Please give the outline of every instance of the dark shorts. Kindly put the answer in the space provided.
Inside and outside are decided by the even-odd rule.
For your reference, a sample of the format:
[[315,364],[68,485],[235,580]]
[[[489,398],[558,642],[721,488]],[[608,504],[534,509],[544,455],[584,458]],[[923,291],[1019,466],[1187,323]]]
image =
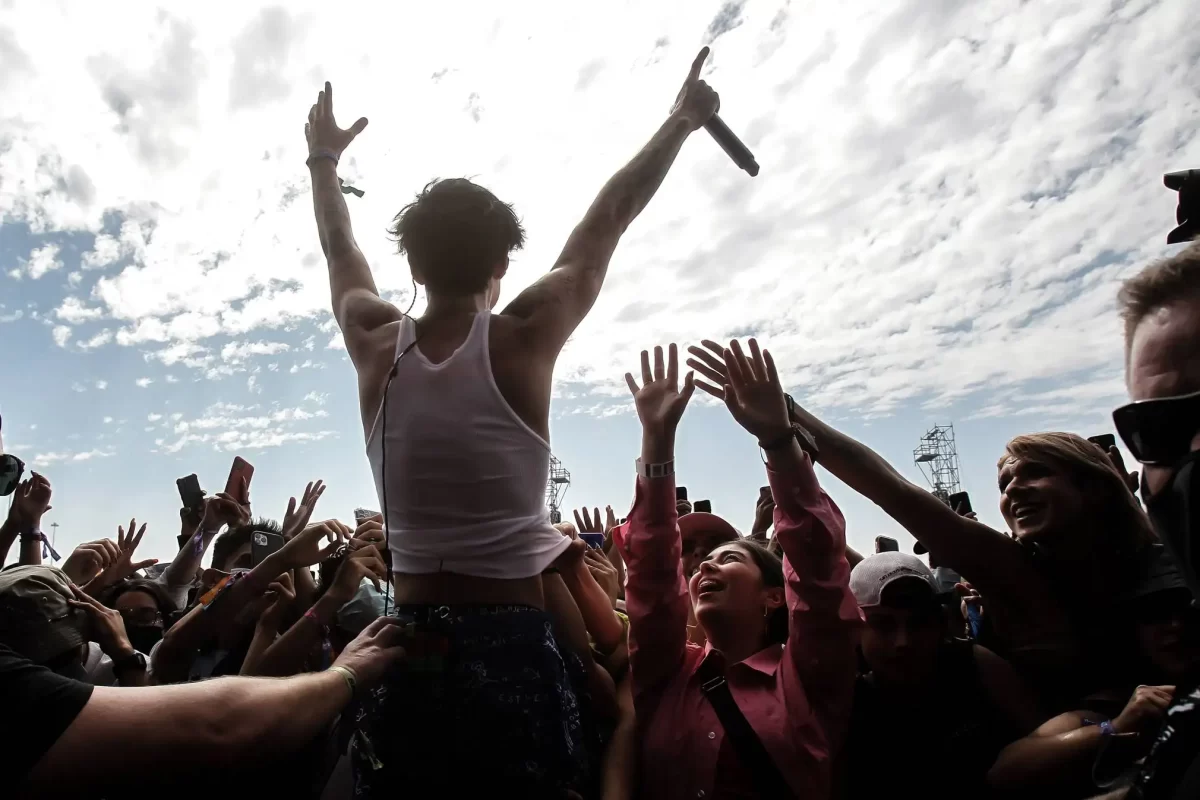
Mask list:
[[357,710],[350,750],[355,772],[356,796],[370,798],[461,796],[564,798],[570,789],[585,798],[595,796],[599,773],[600,738],[582,689],[586,684],[583,662],[557,645],[548,613],[526,606],[400,606],[393,612],[403,620],[415,622],[414,658],[368,695]]

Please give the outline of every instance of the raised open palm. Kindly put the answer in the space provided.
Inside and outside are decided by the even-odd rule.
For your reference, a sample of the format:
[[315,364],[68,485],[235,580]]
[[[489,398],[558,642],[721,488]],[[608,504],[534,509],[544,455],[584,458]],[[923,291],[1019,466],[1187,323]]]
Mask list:
[[345,148],[364,130],[369,121],[364,117],[360,118],[348,129],[339,128],[334,117],[332,102],[332,87],[330,82],[326,82],[324,90],[319,93],[317,101],[310,110],[308,121],[305,125],[305,132],[310,154],[320,150],[329,150],[335,157],[340,157]]
[[750,357],[744,354],[739,342],[732,340],[728,348],[722,348],[714,342],[704,341],[704,347],[721,357],[719,358],[696,347],[688,348],[694,358],[687,363],[714,382],[698,381],[700,388],[724,402],[735,420],[762,443],[772,440],[787,432],[790,425],[785,398],[776,367],[769,351],[760,349],[756,340],[751,337],[749,341]]
[[692,372],[686,375],[681,389],[678,377],[678,357],[676,345],[670,344],[668,363],[664,366],[663,349],[659,346],[654,347],[654,367],[652,372],[648,351],[641,351],[642,385],[640,389],[631,372],[626,374],[626,382],[634,398],[636,409],[644,430],[660,432],[674,432],[695,389]]

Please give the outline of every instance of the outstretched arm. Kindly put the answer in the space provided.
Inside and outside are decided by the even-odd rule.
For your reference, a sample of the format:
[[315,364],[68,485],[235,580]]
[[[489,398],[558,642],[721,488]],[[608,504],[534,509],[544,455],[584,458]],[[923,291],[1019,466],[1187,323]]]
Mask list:
[[604,280],[611,257],[622,234],[647,205],[664,179],[686,138],[710,119],[720,105],[717,95],[698,75],[709,52],[706,46],[696,58],[671,113],[647,145],[624,167],[607,182],[569,238],[550,272],[520,294],[502,313],[527,320],[531,325],[530,344],[555,356],[595,302]]
[[333,116],[331,84],[327,82],[310,112],[305,131],[310,155],[308,160],[313,187],[314,209],[322,251],[327,259],[334,316],[342,331],[351,360],[357,364],[366,351],[364,335],[401,317],[399,310],[381,298],[366,260],[354,239],[347,206],[337,175],[338,160],[344,150],[367,125],[367,118],[361,118],[348,129],[339,129]]

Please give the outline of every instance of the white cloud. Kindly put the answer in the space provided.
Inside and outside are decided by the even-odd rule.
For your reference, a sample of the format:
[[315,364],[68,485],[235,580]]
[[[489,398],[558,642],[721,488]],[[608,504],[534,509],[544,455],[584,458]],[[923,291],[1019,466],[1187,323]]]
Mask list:
[[59,257],[60,247],[56,244],[47,244],[33,250],[27,258],[22,260],[21,267],[10,272],[10,276],[17,278],[27,276],[35,280],[39,279],[49,272],[62,268],[63,262]]
[[242,362],[253,356],[264,355],[272,355],[284,352],[290,349],[287,344],[280,342],[258,341],[251,342],[247,341],[233,341],[222,347],[220,355],[221,359],[227,362]]
[[[757,154],[763,174],[748,178],[702,132],[687,142],[663,187],[615,251],[604,292],[558,361],[557,378],[593,414],[623,404],[621,377],[646,344],[756,333],[771,347],[788,383],[807,402],[877,414],[912,403],[940,404],[973,396],[1039,405],[1037,386],[1069,373],[1097,391],[1119,392],[1120,348],[1094,345],[1120,339],[1112,310],[1115,281],[1161,249],[1175,203],[1156,171],[1200,162],[1195,115],[1146,97],[1191,98],[1200,80],[1200,34],[1185,3],[956,3],[909,0],[793,5],[765,0],[741,6],[741,24],[718,37],[707,76],[723,95],[723,116]],[[103,4],[72,4],[69,25],[59,4],[29,3],[0,13],[19,37],[20,80],[0,80],[0,104],[21,111],[0,165],[0,219],[26,222],[36,231],[103,231],[82,266],[108,264],[89,301],[120,322],[115,341],[220,379],[238,371],[222,355],[228,337],[278,337],[297,330],[294,349],[345,350],[329,316],[327,275],[316,248],[299,132],[321,75],[338,75],[338,113],[372,121],[341,162],[344,173],[368,192],[350,201],[356,233],[382,291],[389,297],[409,290],[406,265],[379,230],[434,175],[472,175],[518,209],[529,231],[529,247],[514,259],[502,301],[544,272],[599,187],[643,145],[670,103],[697,41],[724,3],[580,5],[474,7],[479,23],[463,28],[458,4],[374,8],[370,14],[331,18],[311,3],[264,11],[252,4],[132,11],[115,20]],[[410,75],[403,108],[377,90],[378,74]],[[456,38],[418,37],[394,47],[399,21],[405,30],[457,30]],[[421,159],[404,159],[393,146],[400,131]],[[557,28],[577,31],[569,40],[529,34]],[[106,210],[124,219],[119,235],[104,227]],[[420,108],[425,126],[407,126],[410,108]],[[327,41],[353,41],[354,49],[330,51]]]
[[104,380],[97,380],[94,385],[96,389],[100,390],[104,390],[108,387],[108,382]]
[[151,422],[155,422],[163,419],[163,415],[156,413],[152,413],[147,416],[147,421]]
[[103,419],[103,423],[106,424],[111,424],[113,421],[113,417],[109,416],[105,416]]
[[76,324],[101,318],[104,314],[102,309],[84,306],[78,298],[68,295],[54,313],[57,318],[69,324]]
[[15,310],[17,311],[4,313],[0,312],[0,323],[7,323],[17,321],[23,318],[24,313],[21,309]]
[[79,382],[73,382],[71,385],[71,391],[78,393],[83,393],[87,391],[87,387],[83,384]]
[[68,463],[89,461],[93,459],[111,457],[115,452],[110,449],[93,449],[78,452],[52,451],[38,454],[32,459],[32,463],[39,466],[65,462]]
[[175,384],[179,382],[179,379],[173,375],[168,374],[165,378],[165,382],[169,384]]
[[151,378],[147,377],[143,377],[136,380],[135,383],[139,388],[146,388],[155,381]]
[[294,407],[243,405],[218,402],[211,405],[198,417],[189,419],[182,415],[172,414],[174,440],[160,439],[155,444],[165,453],[175,453],[191,445],[210,445],[225,451],[239,451],[277,447],[292,442],[309,442],[318,441],[337,435],[331,430],[310,429],[311,423],[329,416],[311,394],[301,405]]
[[100,331],[88,339],[77,344],[81,350],[92,350],[103,346],[113,341],[113,334],[111,330],[105,329]]
[[57,325],[52,328],[52,338],[56,345],[60,347],[66,347],[72,335],[72,329],[64,325]]

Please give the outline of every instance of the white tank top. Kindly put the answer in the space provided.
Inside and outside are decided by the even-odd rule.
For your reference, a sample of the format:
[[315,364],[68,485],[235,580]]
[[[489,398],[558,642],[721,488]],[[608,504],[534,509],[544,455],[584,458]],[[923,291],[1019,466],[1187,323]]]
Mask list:
[[[382,508],[387,508],[385,523],[394,572],[419,574],[445,571],[481,577],[511,579],[541,574],[570,544],[551,524],[545,498],[550,456],[549,444],[525,424],[502,397],[492,374],[489,351],[490,312],[477,313],[464,343],[446,360],[436,365],[427,360],[417,344],[399,360],[397,371],[387,391],[385,419],[383,403],[367,441],[367,453]],[[406,316],[401,322],[396,354],[404,353],[417,336],[415,321]],[[387,462],[385,486],[382,465],[385,439]]]

